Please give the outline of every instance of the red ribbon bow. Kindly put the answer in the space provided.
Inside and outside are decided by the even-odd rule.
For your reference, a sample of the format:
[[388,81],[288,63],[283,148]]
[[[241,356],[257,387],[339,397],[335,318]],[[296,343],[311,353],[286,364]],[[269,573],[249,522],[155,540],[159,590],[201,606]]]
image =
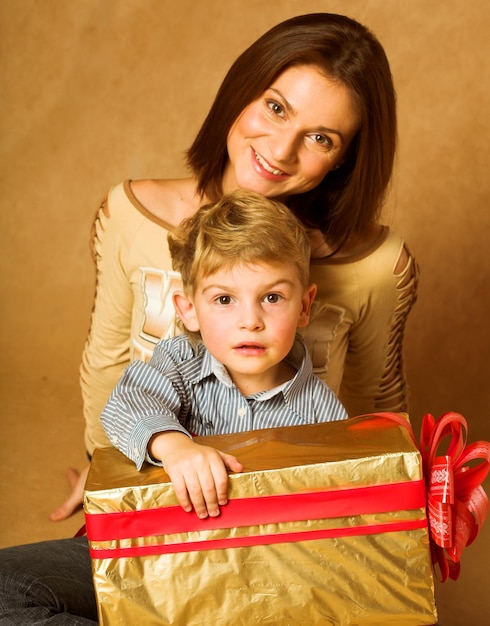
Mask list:
[[[386,418],[406,428],[422,455],[427,498],[427,515],[429,524],[431,556],[434,572],[439,566],[441,583],[450,578],[456,581],[460,572],[460,559],[464,548],[474,541],[490,509],[489,500],[481,484],[488,474],[490,465],[490,442],[478,441],[466,446],[467,432],[467,423],[464,417],[458,413],[448,412],[435,421],[431,414],[426,414],[423,419],[419,447],[410,424],[401,414],[387,412],[368,415],[360,417]],[[439,454],[439,447],[449,435],[450,440],[445,454]],[[470,466],[468,463],[480,460]]]
[[[441,581],[445,582],[449,578],[456,580],[460,572],[460,559],[464,548],[474,541],[489,511],[489,500],[481,484],[488,474],[490,462],[490,443],[486,441],[478,441],[466,446],[467,432],[467,423],[464,417],[456,413],[451,412],[444,414],[437,422],[431,414],[424,415],[420,437],[420,449],[423,460],[425,477],[427,488],[427,511],[431,535],[431,555],[434,568],[438,565],[440,569]],[[445,454],[441,455],[438,451],[441,444],[449,435],[450,439]],[[469,463],[476,460],[480,462],[470,465]]]

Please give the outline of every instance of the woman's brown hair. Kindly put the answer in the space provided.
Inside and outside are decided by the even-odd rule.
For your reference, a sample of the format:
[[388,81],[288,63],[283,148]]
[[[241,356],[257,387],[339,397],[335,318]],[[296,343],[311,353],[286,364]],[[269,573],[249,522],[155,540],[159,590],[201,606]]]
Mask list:
[[339,168],[330,172],[316,188],[308,192],[290,197],[287,204],[308,228],[320,228],[329,243],[340,247],[352,233],[364,233],[373,220],[377,220],[392,172],[396,145],[396,97],[388,61],[381,44],[367,28],[346,16],[324,13],[316,13],[291,18],[277,25],[263,35],[237,58],[226,75],[207,117],[187,154],[188,163],[197,178],[200,192],[212,199],[218,199],[222,192],[222,178],[228,160],[227,139],[231,127],[246,106],[258,98],[284,70],[293,65],[307,64],[316,66],[329,78],[337,80],[349,89],[360,113],[360,129],[352,141],[345,159]]

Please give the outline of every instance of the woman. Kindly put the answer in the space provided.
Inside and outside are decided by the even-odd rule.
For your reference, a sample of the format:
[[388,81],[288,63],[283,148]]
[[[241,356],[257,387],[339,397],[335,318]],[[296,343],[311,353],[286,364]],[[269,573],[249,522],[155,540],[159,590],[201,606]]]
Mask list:
[[[131,358],[148,359],[157,340],[175,333],[171,294],[180,282],[172,271],[165,233],[205,203],[216,200],[223,194],[241,186],[285,202],[308,228],[312,244],[311,281],[319,286],[315,307],[305,338],[318,374],[339,394],[350,415],[381,410],[406,410],[407,403],[402,354],[404,324],[415,298],[417,272],[415,263],[401,239],[377,221],[392,171],[396,141],[395,94],[388,62],[380,44],[365,27],[346,17],[326,13],[295,17],[272,28],[238,58],[223,81],[213,105],[187,156],[192,177],[181,180],[150,180],[124,183],[111,190],[95,221],[94,249],[97,261],[98,284],[90,334],[84,351],[81,376],[86,422],[86,444],[89,455],[96,446],[109,445],[98,418],[113,387]],[[71,578],[90,584],[87,555],[83,561],[78,553],[83,549],[78,541],[64,540],[64,565],[72,561],[79,568]],[[75,487],[71,497],[51,518],[63,519],[80,503],[87,467],[78,477],[72,474]],[[9,556],[21,572],[24,557],[29,563],[29,547],[10,549]],[[83,599],[88,611],[77,615],[93,616],[93,597]],[[51,562],[44,560],[46,572],[58,566],[59,555]],[[67,614],[72,610],[63,590]]]
[[[404,323],[416,296],[416,265],[399,237],[376,223],[391,176],[396,142],[395,94],[388,62],[380,44],[364,27],[343,16],[315,14],[291,18],[268,31],[234,62],[223,82],[211,110],[187,155],[192,177],[182,180],[128,181],[112,190],[100,211],[95,224],[95,252],[98,269],[98,285],[90,334],[84,351],[81,378],[86,426],[85,445],[90,456],[95,448],[110,445],[98,419],[110,393],[130,359],[148,359],[158,339],[175,334],[174,315],[170,294],[180,280],[172,271],[164,234],[204,203],[217,200],[222,193],[241,186],[284,201],[310,229],[312,242],[312,279],[319,287],[313,318],[305,337],[317,372],[340,397],[351,416],[378,410],[407,411],[407,395],[402,356]],[[50,516],[53,521],[65,519],[80,505],[88,467],[79,476],[68,470],[74,490],[66,502]]]

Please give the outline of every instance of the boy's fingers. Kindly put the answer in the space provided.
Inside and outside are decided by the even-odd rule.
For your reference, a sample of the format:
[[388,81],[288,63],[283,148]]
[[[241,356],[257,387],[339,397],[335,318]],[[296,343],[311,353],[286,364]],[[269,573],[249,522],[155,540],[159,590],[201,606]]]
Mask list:
[[222,463],[217,467],[211,467],[191,477],[187,476],[186,483],[187,493],[197,516],[203,519],[208,516],[215,517],[219,515],[219,504],[226,504],[227,498],[227,475]]
[[227,469],[234,471],[242,471],[242,466],[234,456],[225,454],[215,450],[208,449],[204,447],[198,455],[193,454],[191,458],[179,459],[175,465],[167,459],[166,470],[170,477],[178,500],[183,509],[188,512],[193,509],[198,517],[203,519],[208,516],[215,517],[220,514],[220,507],[228,502],[228,476]]
[[209,483],[209,481],[203,480],[203,477],[196,474],[183,476],[181,475],[172,477],[172,480],[177,498],[179,503],[186,512],[194,511],[199,518],[205,518],[209,515],[215,516],[219,514],[219,510],[216,498],[216,492],[214,488],[214,482]]
[[243,466],[238,459],[234,456],[224,453],[220,452],[221,457],[226,467],[230,470],[234,472],[240,472],[243,470]]
[[[196,495],[199,504],[199,508],[195,505],[196,513],[201,517],[209,516],[214,517],[219,516],[219,504],[221,503],[223,490],[223,474],[226,484],[227,480],[227,473],[220,458],[218,464],[212,463],[207,470],[199,474],[199,491]],[[204,511],[201,510],[201,497]],[[226,485],[225,487],[225,496],[226,494]]]
[[[220,458],[218,463],[212,468],[213,474],[214,497],[216,504],[216,511],[215,515],[219,514],[219,505],[225,505],[228,500],[228,476],[224,459]],[[208,505],[208,510],[210,515],[214,515],[209,510],[209,503]]]
[[171,475],[171,480],[174,487],[175,493],[178,501],[180,505],[186,512],[190,512],[193,508],[188,492],[185,481],[182,475]]

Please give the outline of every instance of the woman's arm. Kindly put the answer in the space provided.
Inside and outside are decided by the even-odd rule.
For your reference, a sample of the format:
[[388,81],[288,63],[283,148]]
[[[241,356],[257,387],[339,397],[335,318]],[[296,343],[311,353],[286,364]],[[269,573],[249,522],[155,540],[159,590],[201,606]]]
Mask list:
[[398,253],[393,262],[388,255],[375,260],[372,266],[366,267],[365,280],[365,294],[359,299],[362,303],[359,316],[350,329],[348,345],[340,394],[351,416],[376,411],[388,411],[403,412],[408,411],[408,390],[404,367],[403,344],[406,321],[416,299],[419,270],[415,260],[401,239]]
[[96,292],[89,334],[83,351],[80,378],[85,420],[85,442],[88,453],[92,454],[95,448],[111,445],[100,423],[100,415],[113,389],[130,360],[130,334],[133,297],[130,283],[124,268],[124,259],[126,252],[123,246],[123,240],[120,236],[118,221],[110,216],[107,198],[102,204],[97,214],[93,227],[93,252],[96,265]]
[[316,373],[338,394],[350,416],[377,411],[406,411],[408,403],[403,358],[403,342],[406,320],[416,299],[418,274],[417,263],[400,237],[386,229],[382,244],[360,258],[345,259],[340,262],[316,262],[311,265],[311,280],[317,284],[318,292],[314,305],[310,323],[304,334]]

